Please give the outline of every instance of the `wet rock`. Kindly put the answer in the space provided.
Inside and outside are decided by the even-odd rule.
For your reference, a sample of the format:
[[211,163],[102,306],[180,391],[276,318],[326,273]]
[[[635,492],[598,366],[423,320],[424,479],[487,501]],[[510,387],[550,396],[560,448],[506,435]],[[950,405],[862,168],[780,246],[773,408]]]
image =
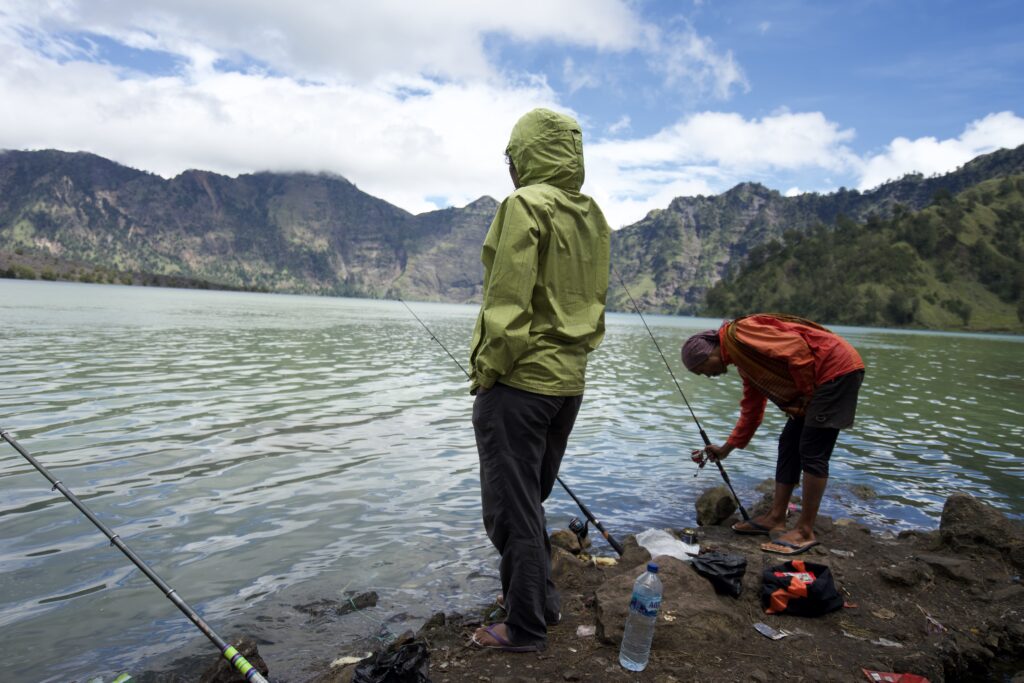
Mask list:
[[296,610],[314,617],[321,617],[325,615],[339,616],[370,607],[376,606],[378,601],[378,594],[373,591],[358,594],[346,595],[347,600],[343,601],[328,599],[321,599],[313,602],[295,606]]
[[[691,647],[694,642],[717,642],[723,633],[743,627],[744,621],[737,603],[729,598],[719,598],[710,583],[695,572],[689,564],[667,556],[660,556],[654,560],[659,564],[659,575],[664,587],[664,593],[655,631],[653,648],[668,651],[681,651]],[[596,606],[597,636],[603,642],[617,646],[621,641],[634,581],[644,571],[644,564],[638,564],[619,576],[608,579],[596,592]]]
[[[199,679],[200,683],[236,683],[239,679],[239,674],[231,663],[222,656],[218,656],[217,662],[203,673]],[[255,639],[249,636],[245,636],[233,644],[246,660],[265,677],[269,675],[269,668],[259,653]]]
[[871,529],[865,525],[851,518],[841,518],[832,522],[835,527],[854,529],[869,535],[871,534]]
[[861,484],[850,485],[849,489],[852,494],[858,498],[865,501],[874,500],[877,496],[877,492],[872,487]]
[[943,544],[954,551],[961,552],[975,551],[984,553],[990,549],[996,550],[1017,569],[1024,569],[1024,524],[1009,519],[1001,512],[992,506],[967,494],[957,493],[948,497],[944,506],[940,523],[940,533]]
[[717,525],[728,518],[737,508],[735,501],[732,497],[730,491],[724,486],[706,490],[696,501],[697,524],[701,526]]
[[773,496],[776,485],[775,479],[768,478],[763,480],[755,486],[755,491],[769,497]]

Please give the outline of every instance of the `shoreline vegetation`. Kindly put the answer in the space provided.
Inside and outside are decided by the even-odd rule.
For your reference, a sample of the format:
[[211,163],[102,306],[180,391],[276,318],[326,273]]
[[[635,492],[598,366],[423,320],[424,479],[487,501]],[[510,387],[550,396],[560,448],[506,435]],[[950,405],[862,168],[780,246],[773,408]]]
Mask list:
[[[289,295],[294,294],[331,297],[388,300],[393,293],[380,297],[350,295],[310,294],[274,291],[262,286],[235,286],[189,277],[138,272],[128,272],[64,261],[45,254],[20,255],[13,259],[10,252],[0,252],[0,279],[151,287]],[[881,329],[990,334],[1017,336],[1024,334],[1024,329],[1004,327],[981,328],[947,327],[929,327],[911,322],[897,325],[880,322],[873,324],[857,324],[845,322],[825,321],[826,326],[872,327]],[[718,317],[715,313],[703,312],[699,315]],[[678,313],[665,315],[684,317],[691,314]]]
[[[480,650],[469,645],[469,635],[479,624],[500,621],[502,613],[496,602],[482,603],[474,615],[436,613],[416,633],[407,632],[366,658],[366,643],[375,642],[370,633],[364,641],[341,646],[333,659],[313,662],[289,681],[312,683],[349,683],[356,669],[419,649],[428,653],[429,679],[437,683],[478,682],[528,683],[550,681],[729,681],[765,683],[778,680],[833,681],[867,680],[862,670],[917,674],[934,683],[961,681],[1024,681],[1024,525],[971,495],[956,493],[947,498],[938,530],[874,531],[851,519],[819,518],[816,532],[822,544],[798,558],[830,567],[846,606],[817,618],[764,614],[760,597],[762,571],[791,559],[759,551],[763,537],[736,536],[730,529],[736,514],[699,528],[700,553],[719,552],[745,557],[747,565],[739,598],[717,594],[709,582],[678,559],[658,556],[665,593],[657,621],[650,665],[637,675],[618,665],[618,651],[633,581],[652,557],[629,535],[622,558],[593,558],[568,529],[552,533],[552,576],[562,595],[562,622],[550,629],[547,649],[542,653],[514,654]],[[234,680],[215,657],[195,655],[133,678],[141,683],[200,681],[209,683]],[[256,625],[238,646],[252,662],[265,666],[256,644],[273,640]],[[758,622],[790,634],[774,641],[753,629]],[[754,513],[770,503],[770,492],[750,512]]]

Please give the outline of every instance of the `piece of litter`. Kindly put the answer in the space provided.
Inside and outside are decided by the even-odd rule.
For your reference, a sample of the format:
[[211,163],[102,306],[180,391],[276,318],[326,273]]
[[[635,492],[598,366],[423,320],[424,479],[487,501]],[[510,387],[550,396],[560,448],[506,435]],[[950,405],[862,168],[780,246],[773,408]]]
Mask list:
[[592,557],[591,559],[592,563],[596,566],[612,566],[616,565],[618,561],[614,558],[608,557]]
[[872,615],[884,620],[890,620],[896,617],[895,612],[887,609],[881,609],[873,612],[872,611]]
[[766,624],[758,622],[753,625],[756,630],[767,638],[774,640],[778,640],[787,636],[787,633],[775,629]]
[[839,549],[831,549],[830,552],[840,557],[847,558],[853,558],[856,554],[852,551],[848,551]]
[[926,614],[925,617],[925,629],[928,634],[940,634],[947,631],[946,627],[944,626],[934,618]]
[[668,612],[667,612],[662,615],[663,620],[667,622],[674,622],[677,618],[676,616]]
[[577,651],[575,648],[569,647],[568,650],[573,653],[576,653]]
[[901,643],[881,637],[876,640],[869,641],[873,644],[884,647],[902,648],[903,646]]
[[576,632],[577,637],[593,637],[596,633],[596,626],[592,625],[579,625]]
[[367,653],[360,656],[348,656],[340,658],[331,662],[330,667],[332,668],[344,666],[359,662],[371,655],[371,653]]
[[852,634],[845,630],[841,630],[843,636],[856,640],[861,641],[867,640],[867,638],[859,636]]

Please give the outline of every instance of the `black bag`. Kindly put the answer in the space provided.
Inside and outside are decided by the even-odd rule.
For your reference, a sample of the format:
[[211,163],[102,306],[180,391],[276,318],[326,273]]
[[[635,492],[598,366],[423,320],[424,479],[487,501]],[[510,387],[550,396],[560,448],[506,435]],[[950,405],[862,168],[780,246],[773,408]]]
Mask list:
[[688,560],[695,570],[702,576],[710,580],[717,593],[739,597],[742,591],[742,579],[745,573],[746,561],[745,557],[717,552],[709,552],[692,558]]
[[844,601],[838,591],[828,566],[799,560],[793,560],[764,570],[762,575],[763,581],[761,596],[762,605],[768,614],[784,614],[802,616],[820,616],[842,608]]
[[352,683],[430,683],[429,670],[429,652],[424,642],[415,641],[382,652],[359,663],[353,672]]

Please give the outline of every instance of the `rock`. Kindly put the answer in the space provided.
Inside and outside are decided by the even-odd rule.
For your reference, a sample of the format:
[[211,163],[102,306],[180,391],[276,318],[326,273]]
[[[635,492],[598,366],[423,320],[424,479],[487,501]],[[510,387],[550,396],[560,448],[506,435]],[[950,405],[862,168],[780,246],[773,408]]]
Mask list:
[[947,578],[968,583],[973,583],[979,580],[975,564],[967,560],[932,554],[920,554],[916,558],[927,565],[938,574]]
[[934,574],[928,566],[916,561],[905,561],[898,564],[880,568],[879,572],[880,577],[892,585],[910,588],[929,582],[934,578]]
[[[550,541],[552,546],[561,548],[573,554],[579,554],[583,549],[576,534],[567,529],[560,529],[553,532],[550,536]],[[590,541],[588,536],[587,541]]]
[[[684,651],[695,642],[715,642],[721,639],[721,633],[744,627],[744,618],[738,603],[730,598],[719,598],[710,583],[695,572],[689,564],[667,556],[654,558],[659,565],[659,575],[664,587],[664,594],[656,625],[653,648],[668,651]],[[644,571],[644,565],[635,565],[627,572],[607,580],[596,592],[597,635],[603,642],[617,646],[621,641],[634,581]]]
[[865,501],[872,500],[877,498],[877,492],[872,487],[861,484],[850,485],[849,489],[852,494],[858,498]]
[[[200,683],[234,683],[239,680],[239,674],[231,663],[219,654],[217,662],[203,673],[199,679]],[[247,661],[265,677],[269,676],[269,669],[266,663],[259,654],[256,642],[252,637],[246,636],[234,643],[234,647],[245,657]]]
[[775,480],[771,478],[768,478],[763,480],[755,486],[755,491],[764,495],[770,498],[774,495],[776,484]]
[[[606,576],[611,577],[618,576],[622,574],[628,574],[634,579],[641,573],[642,569],[651,559],[649,552],[637,543],[635,536],[631,535],[622,540],[623,552],[617,565],[604,569]],[[635,567],[640,567],[640,570],[634,571]]]
[[564,589],[571,589],[582,584],[585,572],[589,569],[589,565],[576,555],[558,546],[552,546],[551,563],[552,580],[560,587]]
[[572,682],[573,681],[581,681],[581,676],[579,672],[574,670],[568,670],[563,673],[563,680]]
[[940,523],[940,533],[942,541],[948,548],[958,552],[968,551],[985,552],[992,548],[997,551],[1017,569],[1024,569],[1024,524],[1009,519],[1001,512],[990,505],[967,494],[957,493],[948,497],[944,506]]
[[339,616],[370,607],[376,606],[378,599],[378,593],[371,591],[354,595],[346,595],[347,601],[340,601],[329,599],[323,599],[301,605],[296,605],[295,609],[314,617],[319,617],[329,614]]
[[1018,584],[1014,584],[993,591],[988,599],[992,602],[1001,603],[1007,603],[1024,597],[1024,587]]
[[732,497],[730,491],[724,485],[706,491],[696,500],[697,524],[703,526],[716,525],[728,518],[737,508],[735,501]]
[[749,679],[752,683],[767,683],[771,680],[767,673],[759,669],[754,669],[748,673]]
[[833,522],[834,527],[854,529],[866,534],[871,534],[870,528],[851,518],[841,518]]

